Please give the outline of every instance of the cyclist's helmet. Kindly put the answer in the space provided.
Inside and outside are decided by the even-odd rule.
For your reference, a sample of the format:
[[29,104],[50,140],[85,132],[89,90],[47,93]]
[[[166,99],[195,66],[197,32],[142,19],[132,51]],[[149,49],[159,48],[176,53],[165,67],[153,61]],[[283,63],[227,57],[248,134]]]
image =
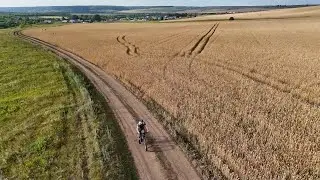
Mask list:
[[139,124],[144,124],[145,123],[143,119],[139,119],[138,125]]

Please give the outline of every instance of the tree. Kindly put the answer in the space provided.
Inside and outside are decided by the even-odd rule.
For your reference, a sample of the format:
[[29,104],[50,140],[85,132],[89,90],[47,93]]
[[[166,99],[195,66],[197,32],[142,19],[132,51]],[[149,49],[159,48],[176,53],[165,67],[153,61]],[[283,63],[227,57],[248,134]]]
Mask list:
[[0,29],[8,28],[7,27],[7,26],[5,22],[1,21],[0,22]]
[[90,20],[92,19],[88,16],[90,15],[81,15],[79,18],[84,21],[89,20]]
[[85,15],[83,16],[84,20],[90,20],[90,19],[89,15]]
[[72,15],[71,18],[72,20],[76,20],[80,18],[76,15]]
[[101,16],[97,14],[93,16],[92,20],[95,21],[100,22],[101,20]]

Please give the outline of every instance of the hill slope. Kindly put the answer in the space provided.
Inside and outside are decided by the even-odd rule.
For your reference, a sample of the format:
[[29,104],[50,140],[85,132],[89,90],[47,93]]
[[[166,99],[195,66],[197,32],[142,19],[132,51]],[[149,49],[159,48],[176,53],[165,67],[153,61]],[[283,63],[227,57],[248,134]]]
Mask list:
[[224,20],[228,20],[231,16],[235,18],[236,20],[239,19],[243,20],[260,19],[276,19],[281,18],[279,19],[289,18],[293,18],[310,17],[319,18],[320,16],[320,6],[312,6],[310,7],[293,8],[287,9],[282,9],[266,11],[257,12],[253,12],[234,14],[214,15],[201,16],[190,19],[176,20],[179,21],[197,21]]

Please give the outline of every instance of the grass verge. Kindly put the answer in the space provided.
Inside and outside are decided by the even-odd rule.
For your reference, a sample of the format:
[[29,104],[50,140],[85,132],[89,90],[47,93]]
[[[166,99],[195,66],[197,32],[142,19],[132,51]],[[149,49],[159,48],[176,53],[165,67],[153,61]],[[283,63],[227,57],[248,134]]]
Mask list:
[[0,178],[17,179],[123,179],[138,179],[136,170],[124,136],[113,114],[104,99],[88,80],[81,73],[64,61],[59,60],[55,55],[46,51],[41,48],[22,41],[12,36],[10,30],[0,30],[0,37],[0,92]]

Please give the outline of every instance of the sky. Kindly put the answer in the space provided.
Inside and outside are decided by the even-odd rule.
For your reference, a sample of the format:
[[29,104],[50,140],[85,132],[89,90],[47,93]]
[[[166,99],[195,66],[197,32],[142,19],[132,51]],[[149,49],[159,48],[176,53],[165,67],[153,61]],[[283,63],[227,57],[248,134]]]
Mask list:
[[83,5],[107,5],[130,6],[172,6],[228,6],[228,5],[232,6],[236,6],[240,5],[244,6],[253,5],[251,6],[258,5],[276,5],[280,4],[284,5],[299,4],[320,4],[320,0],[235,0],[176,0],[0,0],[0,7],[8,7],[41,6],[60,6]]

